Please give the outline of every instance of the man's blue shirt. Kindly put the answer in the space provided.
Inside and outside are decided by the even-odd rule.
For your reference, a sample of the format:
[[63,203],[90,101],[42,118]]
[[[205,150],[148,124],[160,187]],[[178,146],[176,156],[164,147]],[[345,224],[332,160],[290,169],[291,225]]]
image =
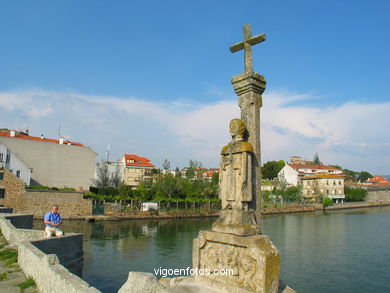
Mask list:
[[[61,218],[59,214],[57,213],[55,213],[52,211],[48,212],[47,212],[44,217],[44,221],[48,221],[50,222],[57,223],[61,222]],[[51,227],[55,227],[57,226],[53,226],[49,224],[45,224],[48,226]]]

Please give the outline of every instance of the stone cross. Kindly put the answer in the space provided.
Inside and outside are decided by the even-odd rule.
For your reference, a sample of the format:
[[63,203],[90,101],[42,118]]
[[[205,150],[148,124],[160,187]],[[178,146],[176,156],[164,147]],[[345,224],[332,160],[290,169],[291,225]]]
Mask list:
[[233,45],[230,47],[230,51],[233,53],[244,49],[245,67],[245,72],[253,72],[252,55],[252,46],[257,44],[266,40],[266,37],[264,33],[253,37],[251,37],[251,27],[249,24],[245,24],[244,27],[244,41],[241,42]]
[[265,41],[266,37],[264,33],[253,37],[251,37],[250,25],[246,24],[244,27],[244,41],[236,44],[230,47],[230,51],[234,53],[240,50],[244,49],[245,59],[245,72],[236,76],[231,79],[235,91],[238,96],[238,103],[241,110],[241,119],[246,124],[249,135],[249,142],[252,146],[255,154],[254,167],[254,172],[252,178],[255,178],[256,189],[256,194],[253,199],[252,204],[250,204],[250,208],[256,210],[256,219],[259,230],[261,226],[261,193],[260,188],[261,184],[260,173],[261,160],[260,139],[260,108],[262,105],[262,94],[265,90],[266,82],[263,76],[253,71],[252,58],[252,46],[261,42]]

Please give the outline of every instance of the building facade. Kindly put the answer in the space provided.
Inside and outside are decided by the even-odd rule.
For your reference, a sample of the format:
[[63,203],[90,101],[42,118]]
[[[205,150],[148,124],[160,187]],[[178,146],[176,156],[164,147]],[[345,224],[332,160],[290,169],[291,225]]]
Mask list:
[[287,163],[287,161],[285,165],[278,174],[279,180],[285,180],[286,184],[292,186],[296,186],[301,183],[301,179],[308,175],[323,174],[336,175],[341,176],[343,175],[343,171],[333,166],[323,165],[318,165],[311,163],[291,163],[293,162]]
[[31,170],[31,176],[30,185],[43,185],[51,187],[70,187],[81,190],[88,190],[94,177],[96,154],[92,149],[82,144],[65,140],[61,138],[57,140],[40,137],[31,136],[27,133],[5,129],[0,129],[0,144],[13,154]]
[[28,167],[26,163],[24,162],[13,153],[4,145],[0,142],[0,165],[4,166],[6,168],[16,176],[25,182],[26,185],[30,185],[31,174],[32,170]]
[[120,162],[120,165],[123,166],[123,180],[124,184],[129,186],[134,189],[143,181],[152,180],[152,170],[156,166],[152,164],[149,159],[132,154],[124,154]]
[[302,185],[302,195],[304,199],[314,202],[318,202],[322,199],[326,197],[330,198],[336,203],[344,202],[345,198],[344,189],[344,177],[342,176],[331,174],[325,173],[320,174],[308,175],[301,179]]

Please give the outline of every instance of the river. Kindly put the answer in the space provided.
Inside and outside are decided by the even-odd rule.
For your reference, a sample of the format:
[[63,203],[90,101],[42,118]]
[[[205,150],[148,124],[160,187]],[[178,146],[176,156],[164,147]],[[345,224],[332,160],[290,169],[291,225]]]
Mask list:
[[[300,293],[350,293],[390,292],[390,207],[370,208],[333,211],[323,214],[322,212],[263,216],[263,232],[268,235],[282,253],[281,277],[284,282]],[[105,293],[116,292],[126,280],[129,271],[143,271],[152,273],[159,268],[186,268],[192,265],[192,240],[197,237],[199,230],[209,229],[215,218],[192,218],[194,219],[164,220],[140,220],[110,221],[91,223],[84,221],[65,221],[62,228],[66,232],[80,232],[84,234],[84,261],[83,278],[93,286]],[[42,228],[41,223],[35,221],[34,228]]]

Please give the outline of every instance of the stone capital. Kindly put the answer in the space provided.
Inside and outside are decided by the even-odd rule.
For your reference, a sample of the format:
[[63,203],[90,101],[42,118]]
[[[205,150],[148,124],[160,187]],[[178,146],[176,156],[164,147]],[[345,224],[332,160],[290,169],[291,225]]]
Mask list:
[[261,95],[264,91],[266,86],[266,82],[265,78],[261,75],[255,72],[245,72],[235,76],[231,79],[231,83],[233,84],[235,92],[239,96],[249,92],[253,92],[258,94]]

